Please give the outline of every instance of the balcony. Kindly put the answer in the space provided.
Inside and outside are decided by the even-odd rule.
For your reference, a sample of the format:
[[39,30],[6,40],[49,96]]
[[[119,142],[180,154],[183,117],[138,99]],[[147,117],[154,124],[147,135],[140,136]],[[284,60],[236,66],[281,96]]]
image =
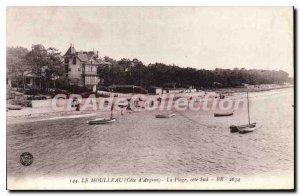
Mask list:
[[83,75],[98,75],[97,72],[98,71],[85,71],[85,72],[81,74]]

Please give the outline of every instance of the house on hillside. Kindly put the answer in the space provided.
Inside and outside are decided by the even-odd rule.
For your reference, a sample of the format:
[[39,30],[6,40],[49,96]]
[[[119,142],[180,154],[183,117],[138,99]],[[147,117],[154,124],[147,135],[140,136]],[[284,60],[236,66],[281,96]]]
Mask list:
[[64,57],[65,71],[67,79],[68,78],[71,85],[84,86],[90,88],[92,88],[97,85],[100,80],[99,76],[97,73],[97,67],[105,64],[109,64],[110,63],[106,62],[100,58],[99,57],[98,50],[97,52],[93,51],[76,51],[73,45],[71,43],[71,45],[63,57]]

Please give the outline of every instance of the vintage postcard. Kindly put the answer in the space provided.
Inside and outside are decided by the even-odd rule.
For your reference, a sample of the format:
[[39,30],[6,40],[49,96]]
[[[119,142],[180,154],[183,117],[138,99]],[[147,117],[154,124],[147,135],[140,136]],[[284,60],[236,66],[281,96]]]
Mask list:
[[6,98],[7,190],[293,190],[295,166],[294,119],[295,112],[294,87],[294,7],[6,7]]

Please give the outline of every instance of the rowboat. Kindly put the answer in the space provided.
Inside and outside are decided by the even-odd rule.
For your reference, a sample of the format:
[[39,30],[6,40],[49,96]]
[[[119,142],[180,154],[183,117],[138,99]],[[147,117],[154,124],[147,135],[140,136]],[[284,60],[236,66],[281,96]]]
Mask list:
[[23,108],[21,106],[17,105],[7,105],[7,109],[10,110],[20,110]]
[[256,128],[256,124],[250,124],[245,127],[238,127],[239,133],[243,133],[241,134],[245,133],[254,132],[252,131],[256,130],[257,126]]
[[155,115],[157,119],[158,118],[168,118],[172,117],[176,115],[176,112],[172,112],[174,113],[164,114],[159,114]]
[[233,114],[233,112],[229,112],[225,113],[214,113],[214,116],[217,117],[230,116],[234,115]]
[[111,118],[107,119],[103,118],[98,118],[96,119],[95,119],[88,121],[88,124],[106,124],[115,122],[117,120],[115,118]]
[[[233,132],[239,132],[239,129],[242,129],[248,127],[246,126],[250,126],[248,124],[246,125],[230,125],[230,131]],[[256,125],[256,123],[251,123],[253,124],[249,124],[252,125]]]

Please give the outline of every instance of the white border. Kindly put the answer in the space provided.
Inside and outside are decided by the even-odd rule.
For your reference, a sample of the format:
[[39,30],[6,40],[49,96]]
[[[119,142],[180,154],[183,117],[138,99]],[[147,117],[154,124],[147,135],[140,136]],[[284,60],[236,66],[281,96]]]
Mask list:
[[[6,30],[5,13],[6,6],[295,6],[296,9],[298,9],[298,17],[299,15],[300,5],[299,1],[291,0],[275,0],[271,1],[265,0],[204,0],[200,1],[194,0],[153,0],[149,1],[129,0],[89,0],[91,1],[83,0],[42,0],[44,1],[36,0],[27,0],[29,1],[21,0],[2,0],[0,3],[0,23],[1,29],[0,44],[2,42],[0,60],[1,58],[0,87],[1,91],[0,96],[0,100],[3,100],[0,103],[0,110],[2,118],[1,117],[0,126],[1,126],[0,133],[1,133],[0,138],[1,147],[0,147],[2,158],[1,157],[2,162],[0,168],[1,173],[0,182],[0,189],[1,195],[7,195],[11,193],[6,190],[6,143],[6,123],[5,114],[6,116],[5,107],[6,103],[5,102],[6,93],[5,78],[6,78],[5,61],[6,41],[5,34]],[[216,195],[220,193],[205,193],[201,193],[202,194]],[[266,193],[253,193],[257,195],[262,195]],[[156,195],[161,195],[164,193],[153,193]],[[296,55],[299,56],[299,48]],[[56,194],[61,195],[64,193],[53,193]],[[37,195],[43,194],[40,191]],[[299,138],[299,132],[298,134],[297,142]],[[108,194],[103,192],[99,194]],[[119,193],[113,192],[114,195]],[[298,86],[297,91],[299,91],[299,85]],[[299,96],[297,101],[299,104]],[[299,34],[299,27],[298,29],[298,36]],[[31,194],[28,192],[24,194]],[[86,193],[79,193],[82,194],[88,194]],[[290,194],[288,193],[281,193],[284,194]],[[72,192],[67,194],[73,194]],[[187,194],[186,192],[181,194]],[[298,68],[297,75],[299,72]],[[297,121],[300,117],[298,116]],[[297,26],[299,26],[297,21]],[[299,161],[298,164],[299,167]]]

